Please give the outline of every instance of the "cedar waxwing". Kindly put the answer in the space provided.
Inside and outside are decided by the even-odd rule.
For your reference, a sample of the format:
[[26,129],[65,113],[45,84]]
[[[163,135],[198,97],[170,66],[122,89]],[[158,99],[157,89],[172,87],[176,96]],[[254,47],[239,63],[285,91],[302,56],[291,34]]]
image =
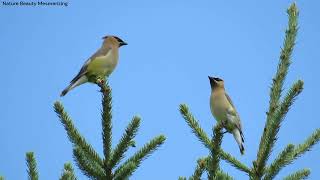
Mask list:
[[104,38],[103,36],[103,41],[102,45],[84,64],[77,75],[74,77],[70,83],[70,85],[63,90],[60,96],[64,96],[65,95],[72,89],[84,83],[89,82],[95,83],[96,78],[98,78],[105,79],[106,75],[108,77],[113,71],[115,68],[118,62],[119,55],[118,51],[119,47],[123,46],[128,44],[126,43],[118,37],[114,36],[105,36]]
[[222,79],[208,76],[210,81],[211,89],[210,103],[210,107],[212,114],[218,122],[219,123],[221,123],[223,127],[228,131],[226,132],[232,133],[239,147],[240,151],[243,156],[244,152],[244,138],[241,125],[240,118],[230,98],[225,91],[224,85],[224,81]]

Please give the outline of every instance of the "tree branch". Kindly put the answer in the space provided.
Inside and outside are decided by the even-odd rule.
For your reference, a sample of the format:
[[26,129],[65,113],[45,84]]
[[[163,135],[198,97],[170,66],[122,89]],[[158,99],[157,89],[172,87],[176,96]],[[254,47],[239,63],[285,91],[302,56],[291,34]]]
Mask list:
[[278,66],[277,72],[273,80],[272,86],[271,88],[270,95],[269,110],[267,114],[267,120],[263,134],[260,141],[259,149],[256,162],[254,162],[255,170],[257,177],[261,178],[263,174],[264,168],[269,157],[273,145],[270,146],[270,141],[274,141],[270,138],[271,131],[270,133],[269,131],[275,130],[271,128],[274,115],[275,112],[278,108],[281,94],[285,77],[286,77],[291,60],[290,60],[293,49],[294,46],[298,28],[297,27],[298,10],[294,2],[287,11],[289,17],[288,28],[286,31],[286,34],[284,43],[284,47],[281,51],[280,60]]
[[93,179],[98,179],[98,180],[102,179],[106,179],[106,176],[104,170],[100,165],[96,164],[96,162],[92,161],[88,158],[86,156],[84,152],[81,148],[77,147],[74,147],[73,152],[74,160],[76,161],[77,165],[82,172],[87,176]]
[[290,158],[292,155],[293,150],[294,152],[294,145],[290,144],[278,155],[278,156],[272,163],[270,166],[271,167],[266,168],[265,177],[264,175],[264,180],[272,180],[279,172],[282,168],[291,163]]
[[86,155],[86,157],[97,163],[101,166],[103,166],[103,161],[89,143],[87,143],[84,137],[83,138],[73,124],[72,120],[71,119],[65,111],[63,105],[59,102],[58,101],[54,103],[54,108],[56,113],[64,127],[67,133],[69,139],[73,145],[78,147],[81,148]]
[[121,139],[119,143],[114,150],[112,154],[112,156],[109,163],[111,168],[115,167],[121,160],[124,156],[124,154],[128,149],[130,145],[131,140],[132,141],[136,134],[138,130],[140,123],[140,118],[135,116],[131,122],[126,129],[124,134]]
[[138,166],[139,168],[140,163],[146,158],[161,145],[163,144],[166,138],[162,135],[160,135],[151,140],[150,142],[146,144],[137,152],[130,158],[116,169],[114,174],[116,175],[120,173],[118,172],[123,170],[121,169],[128,165],[127,164],[132,162],[133,163],[135,164],[135,167],[133,171],[132,171],[133,173]]
[[[262,175],[264,173],[261,169],[265,170],[266,162],[268,159],[270,155],[274,145],[277,139],[277,135],[280,128],[281,123],[289,110],[290,106],[291,106],[298,95],[302,92],[303,86],[303,82],[299,79],[290,89],[284,99],[280,106],[275,112],[270,121],[270,123],[268,126],[268,130],[266,130],[266,135],[264,140],[263,138],[264,150],[262,151],[258,150],[261,152],[258,157],[256,172],[258,175]],[[260,161],[263,164],[258,165]],[[259,166],[263,165],[262,167]]]
[[292,161],[304,154],[306,152],[310,150],[314,145],[320,141],[320,129],[318,129],[309,137],[308,137],[306,141],[302,144],[297,145],[295,149],[294,150],[293,156],[292,157]]
[[71,163],[65,163],[64,165],[64,169],[62,174],[60,178],[60,180],[77,180],[76,176],[75,176],[73,167],[72,167]]
[[211,154],[209,159],[208,166],[209,172],[208,170],[209,175],[209,179],[213,179],[216,178],[217,174],[217,171],[221,168],[219,167],[220,157],[219,152],[221,148],[222,138],[223,138],[222,127],[219,123],[218,125],[217,125],[213,128],[212,147],[210,150]]
[[198,158],[197,165],[197,166],[193,174],[189,179],[190,180],[201,180],[201,177],[206,167],[207,159],[208,158],[200,158],[199,160]]
[[114,180],[124,180],[128,178],[130,176],[131,176],[135,169],[136,169],[137,165],[133,162],[129,162],[118,171],[117,172],[115,175]]
[[187,123],[190,127],[191,127],[192,131],[204,145],[206,147],[209,149],[212,149],[210,140],[207,135],[204,131],[200,126],[198,122],[190,112],[188,106],[185,104],[181,104],[180,107],[180,112]]
[[27,169],[28,175],[28,179],[31,180],[38,180],[39,178],[38,172],[37,169],[37,165],[34,154],[33,152],[27,152],[26,155],[27,167],[29,168]]
[[112,150],[111,144],[112,142],[112,103],[111,88],[109,87],[107,81],[105,84],[104,80],[97,80],[97,85],[101,88],[102,98],[102,113],[101,111],[102,117],[102,127],[103,133],[102,131],[103,145],[103,150],[105,158],[104,163],[104,167],[106,172],[107,178],[107,179],[111,179],[111,175],[112,171],[111,167],[109,164],[111,156]]
[[234,178],[230,176],[226,173],[222,172],[224,171],[218,170],[216,176],[216,178],[212,180],[233,180]]
[[291,174],[284,178],[284,180],[302,180],[308,178],[308,177],[310,174],[310,170],[308,169],[304,169],[300,170],[296,172]]

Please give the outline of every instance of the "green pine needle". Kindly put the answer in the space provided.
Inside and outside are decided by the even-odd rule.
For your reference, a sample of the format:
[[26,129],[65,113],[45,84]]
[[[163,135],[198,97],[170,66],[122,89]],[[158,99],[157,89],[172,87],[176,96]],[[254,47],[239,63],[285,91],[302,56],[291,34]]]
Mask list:
[[[269,157],[276,138],[276,135],[280,126],[280,121],[287,111],[288,110],[284,109],[277,113],[280,113],[280,118],[278,115],[278,119],[274,119],[276,113],[279,108],[280,104],[279,103],[281,95],[283,88],[284,81],[288,72],[289,66],[291,63],[291,56],[295,42],[296,37],[298,29],[297,21],[298,15],[298,11],[294,2],[289,8],[287,12],[289,17],[288,28],[286,32],[283,48],[281,51],[280,59],[275,77],[273,79],[272,88],[271,86],[270,95],[269,110],[267,114],[267,121],[265,127],[265,129],[260,141],[259,150],[257,155],[257,159],[255,163],[255,172],[257,177],[260,178],[262,177],[266,163]],[[273,123],[277,120],[278,122]]]
[[194,117],[189,111],[189,109],[187,105],[185,104],[181,104],[180,107],[180,112],[183,117],[189,126],[191,127],[192,131],[205,146],[206,147],[209,149],[211,149],[211,144],[210,140],[205,132],[200,126],[198,122]]
[[208,166],[208,173],[209,179],[212,179],[217,176],[217,171],[220,169],[219,164],[220,160],[220,156],[219,153],[222,141],[223,135],[222,130],[222,126],[219,124],[213,128],[213,132],[212,143],[213,144],[212,149],[210,149],[211,154],[209,159]]
[[[265,145],[264,146],[263,154],[259,154],[262,161],[263,160],[267,160],[269,157],[271,153],[273,147],[277,139],[277,135],[280,128],[281,123],[289,110],[290,106],[291,106],[298,95],[302,92],[303,86],[303,81],[299,80],[290,88],[290,89],[287,94],[284,98],[282,102],[272,116],[267,127],[268,130],[266,130],[265,139],[263,140]],[[263,167],[265,166],[266,162],[263,162]],[[258,157],[258,161],[259,163],[259,159]],[[263,172],[259,172],[259,174],[261,173]]]
[[111,168],[114,168],[121,160],[124,156],[124,154],[132,143],[133,138],[135,137],[137,132],[140,125],[140,118],[135,116],[132,120],[131,122],[126,129],[119,143],[114,150],[109,164]]
[[102,95],[102,110],[101,114],[102,118],[102,130],[103,146],[103,150],[105,158],[104,165],[105,168],[107,172],[107,176],[111,174],[111,166],[108,164],[110,161],[112,150],[111,144],[112,142],[112,102],[111,89],[108,84],[109,83],[100,83],[102,84],[98,84],[101,89]]
[[249,174],[251,173],[251,169],[247,166],[228,153],[224,152],[221,148],[220,151],[220,158],[226,161],[230,164],[237,169],[246,173]]
[[166,139],[165,136],[161,135],[156,137],[146,144],[137,152],[125,162],[116,169],[114,174],[118,174],[127,164],[132,162],[136,165],[133,171],[131,172],[134,172],[136,168],[138,168],[141,162],[145,159],[153,152],[164,143],[165,139]]
[[[111,145],[112,137],[112,113],[111,115],[112,107],[111,89],[108,84],[101,81],[96,83],[101,88],[102,98],[102,129],[104,160],[102,160],[92,147],[85,140],[74,126],[68,115],[64,110],[63,105],[59,102],[55,102],[54,108],[61,122],[64,126],[70,140],[74,144],[73,154],[77,165],[82,172],[91,179],[113,179],[120,172],[127,172],[125,174],[129,176],[138,168],[142,160],[154,151],[165,141],[165,137],[161,135],[155,138],[148,143],[132,157],[128,159],[128,160],[112,173],[112,169],[121,161],[129,147],[135,147],[135,141],[133,140],[140,124],[140,117],[134,117],[132,121],[128,126],[120,141],[114,150],[112,151]],[[131,167],[130,171],[125,168]],[[125,177],[119,175],[116,177]]]
[[311,149],[314,145],[320,141],[320,129],[318,129],[309,137],[308,137],[306,141],[302,144],[297,145],[294,151],[294,153],[292,159],[293,160],[299,157],[306,152],[310,150],[311,150]]
[[291,144],[288,145],[285,150],[282,151],[278,156],[275,161],[271,164],[269,168],[267,168],[266,175],[264,178],[266,180],[273,179],[278,173],[282,168],[291,163],[296,159],[306,152],[310,150],[311,150],[312,146],[313,146],[320,141],[320,129],[318,129],[302,144],[298,144],[300,145],[295,146]]
[[200,158],[199,160],[198,158],[197,165],[197,166],[193,174],[189,179],[190,180],[201,180],[201,177],[203,173],[204,172],[207,165],[206,166],[207,160],[207,158]]
[[130,162],[128,163],[124,166],[115,174],[114,179],[115,180],[123,180],[128,179],[129,175],[130,177],[136,168],[137,166],[138,165],[134,162]]
[[307,179],[310,174],[310,170],[308,169],[304,169],[300,170],[290,175],[288,175],[288,176],[283,179],[285,180],[300,180]]
[[272,163],[268,169],[267,167],[265,178],[264,176],[264,180],[272,180],[279,172],[282,168],[291,163],[291,159],[292,153],[294,150],[294,145],[290,144],[278,155],[278,156]]
[[104,179],[106,176],[104,170],[100,165],[93,161],[85,155],[85,152],[79,147],[74,147],[73,152],[74,160],[75,160],[78,167],[85,175],[93,179]]
[[37,165],[34,154],[33,152],[27,152],[26,155],[27,167],[29,168],[27,169],[28,175],[28,179],[31,180],[38,180],[39,178],[38,176]]
[[89,158],[97,163],[101,166],[103,166],[103,160],[99,157],[98,153],[94,150],[90,144],[86,142],[85,138],[81,136],[81,135],[75,127],[71,119],[65,111],[63,105],[59,102],[58,101],[54,103],[54,107],[55,111],[61,122],[65,128],[66,131],[69,139],[73,144],[75,146],[81,147],[84,152],[85,153],[87,158]]
[[216,176],[214,180],[233,180],[234,178],[228,175],[229,174],[222,172],[224,171],[219,170],[219,172],[218,170]]
[[65,163],[64,166],[63,172],[60,178],[60,180],[77,180],[76,176],[75,176],[73,167],[72,167],[71,163]]

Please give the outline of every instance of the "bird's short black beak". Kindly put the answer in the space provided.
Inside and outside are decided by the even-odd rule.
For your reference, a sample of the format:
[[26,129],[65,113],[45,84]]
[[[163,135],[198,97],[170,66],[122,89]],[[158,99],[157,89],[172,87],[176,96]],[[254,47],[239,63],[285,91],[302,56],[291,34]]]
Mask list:
[[210,83],[211,87],[213,87],[215,83],[214,77],[208,76]]
[[119,47],[123,46],[128,45],[126,42],[120,42]]
[[211,83],[212,80],[213,81],[214,81],[214,77],[208,76],[208,77]]

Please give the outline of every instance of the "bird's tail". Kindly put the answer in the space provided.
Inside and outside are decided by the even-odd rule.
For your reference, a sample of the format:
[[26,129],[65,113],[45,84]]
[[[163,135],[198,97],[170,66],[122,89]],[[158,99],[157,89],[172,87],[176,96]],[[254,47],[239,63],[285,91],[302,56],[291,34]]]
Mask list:
[[85,76],[81,76],[80,78],[76,79],[76,80],[71,82],[69,86],[68,86],[61,92],[60,97],[65,96],[69,91],[78,86],[88,81],[88,78]]
[[245,150],[244,147],[244,138],[243,134],[241,130],[237,128],[235,128],[232,132],[233,135],[239,147],[241,155],[243,155]]
[[61,92],[60,97],[63,97],[64,96],[71,90],[72,84],[71,84],[68,86]]

